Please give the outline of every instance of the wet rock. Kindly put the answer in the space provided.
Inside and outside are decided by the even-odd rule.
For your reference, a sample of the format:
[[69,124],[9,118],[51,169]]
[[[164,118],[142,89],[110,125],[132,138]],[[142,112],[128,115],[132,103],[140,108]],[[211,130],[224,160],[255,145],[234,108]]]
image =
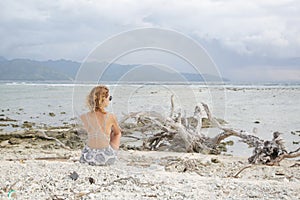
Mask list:
[[5,126],[9,126],[9,124],[0,124],[0,126],[4,127]]
[[50,111],[49,116],[54,117],[55,115],[55,113],[51,112]]
[[208,128],[212,125],[211,124],[208,118],[202,118],[202,128]]
[[32,128],[35,124],[36,123],[25,121],[24,120],[22,127],[23,128]]
[[18,121],[16,120],[12,119],[8,117],[4,118],[0,118],[0,121]]
[[291,131],[292,136],[293,135],[297,135],[300,136],[300,131]]
[[54,144],[45,144],[40,147],[45,150],[54,149]]
[[64,112],[60,112],[60,114],[66,114],[66,112],[62,111]]
[[225,141],[226,145],[233,146],[234,145],[234,141],[231,140],[226,142]]
[[66,142],[66,146],[68,146],[72,149],[79,149],[83,148],[84,144],[82,141],[78,142],[79,141],[73,141],[67,140]]
[[219,154],[219,152],[227,152],[226,142],[222,142],[216,147],[218,148],[216,148],[218,152],[215,154]]
[[14,128],[16,128],[20,126],[16,124],[9,124]]
[[[24,129],[20,131],[17,131],[9,133],[10,134],[2,133],[0,136],[0,142],[8,139],[10,144],[21,144],[19,143],[30,144],[33,148],[52,149],[56,149],[63,148],[59,145],[53,140],[46,139],[40,132],[34,129],[30,128],[26,129]],[[53,137],[59,140],[66,145],[73,149],[81,149],[84,145],[84,141],[83,137],[80,136],[75,128],[68,126],[66,130],[61,129],[67,127],[54,127],[58,129],[54,130],[48,130],[46,129],[51,129],[52,127],[42,127],[42,128],[49,137]],[[31,124],[30,122],[23,122],[26,124]],[[26,127],[30,127],[30,125],[29,126]]]
[[11,138],[10,140],[9,138],[9,143],[13,145],[22,143],[22,139],[18,138]]

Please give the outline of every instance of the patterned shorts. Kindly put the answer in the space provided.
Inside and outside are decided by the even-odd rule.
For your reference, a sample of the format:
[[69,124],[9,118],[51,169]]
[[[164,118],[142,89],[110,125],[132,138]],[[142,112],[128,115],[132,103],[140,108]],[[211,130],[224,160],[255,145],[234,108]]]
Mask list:
[[117,159],[117,151],[115,150],[110,146],[100,149],[94,149],[90,148],[87,146],[85,146],[82,151],[82,153],[80,159],[80,163],[87,163],[90,165],[110,165],[114,164]]

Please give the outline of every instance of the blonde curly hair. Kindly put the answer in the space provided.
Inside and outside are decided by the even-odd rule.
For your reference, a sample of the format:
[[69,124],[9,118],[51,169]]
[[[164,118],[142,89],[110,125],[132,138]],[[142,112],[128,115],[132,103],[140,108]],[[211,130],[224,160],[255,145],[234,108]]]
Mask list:
[[97,86],[92,89],[87,97],[87,104],[90,110],[96,112],[96,111],[100,111],[101,113],[106,114],[106,112],[104,109],[103,104],[105,99],[108,98],[109,94],[109,88],[103,85],[98,85],[100,86]]

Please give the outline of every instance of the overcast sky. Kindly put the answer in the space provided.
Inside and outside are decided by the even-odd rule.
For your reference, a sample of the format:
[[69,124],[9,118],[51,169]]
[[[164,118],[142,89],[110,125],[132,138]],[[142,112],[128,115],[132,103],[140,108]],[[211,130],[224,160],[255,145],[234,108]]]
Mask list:
[[296,0],[253,0],[249,1],[235,0],[173,0],[151,0],[147,1],[137,0],[118,1],[106,0],[79,0],[75,1],[65,0],[46,0],[42,1],[24,0],[0,0],[0,55],[9,59],[18,58],[28,58],[37,60],[60,59],[69,59],[81,62],[100,42],[118,33],[136,28],[153,27],[171,29],[183,33],[199,42],[207,51],[216,63],[223,75],[233,80],[238,80],[254,81],[258,80],[279,81],[283,80],[300,81],[300,3]]

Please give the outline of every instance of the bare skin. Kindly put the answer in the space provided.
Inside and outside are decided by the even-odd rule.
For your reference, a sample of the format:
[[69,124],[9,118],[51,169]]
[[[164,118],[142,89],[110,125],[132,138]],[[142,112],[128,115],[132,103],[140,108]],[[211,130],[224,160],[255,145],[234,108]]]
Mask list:
[[[94,112],[92,111],[81,115],[81,117],[80,117],[83,123],[84,127],[88,133],[88,139],[87,144],[90,148],[99,149],[104,148],[110,145],[113,149],[118,150],[119,148],[120,143],[121,131],[119,127],[117,119],[115,115],[111,113],[107,113],[105,114],[99,111]],[[104,107],[107,107],[109,104],[108,96],[104,103]],[[96,132],[100,132],[96,138],[94,133],[98,133]],[[105,131],[104,128],[104,121],[105,123]]]

